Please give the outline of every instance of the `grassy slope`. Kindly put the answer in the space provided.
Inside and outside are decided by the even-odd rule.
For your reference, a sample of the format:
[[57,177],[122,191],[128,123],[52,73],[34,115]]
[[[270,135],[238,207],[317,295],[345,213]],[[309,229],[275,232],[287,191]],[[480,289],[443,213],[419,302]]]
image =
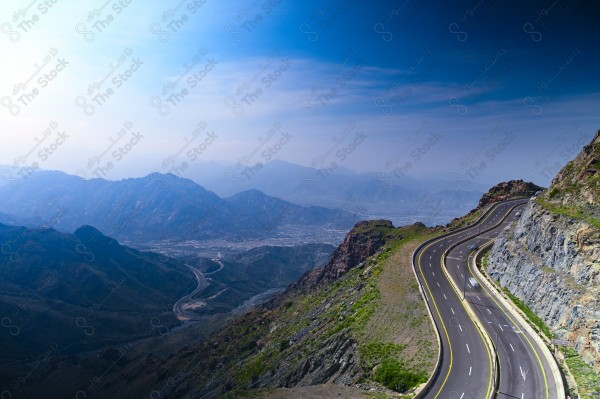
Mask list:
[[[540,196],[537,200],[538,203],[549,211],[572,218],[585,221],[599,229],[600,229],[600,221],[597,210],[597,201],[595,206],[586,203],[586,200],[581,195],[582,191],[586,191],[596,199],[600,198],[600,162],[596,162],[600,158],[600,141],[596,141],[585,147],[581,154],[574,160],[569,162],[559,173],[560,180],[555,179],[552,186],[544,196]],[[589,162],[593,159],[597,160],[594,164]]]
[[[385,231],[390,237],[383,251],[369,260],[361,267],[354,268],[338,281],[285,303],[282,308],[274,310],[278,325],[262,332],[263,349],[249,356],[235,371],[238,383],[246,383],[267,370],[280,366],[282,359],[293,357],[294,343],[290,343],[292,337],[303,329],[315,324],[311,320],[317,309],[326,303],[327,311],[317,316],[321,321],[317,332],[301,344],[307,355],[321,347],[328,338],[340,333],[347,334],[358,342],[361,367],[364,373],[363,383],[372,384],[374,380],[398,391],[406,390],[425,380],[432,371],[437,357],[437,345],[434,332],[412,271],[412,251],[426,238],[427,228],[406,227]],[[248,392],[234,391],[229,397],[258,397],[264,395],[264,391]],[[279,397],[286,390],[282,389],[267,393],[269,397]],[[359,398],[365,392],[356,391]],[[359,292],[354,288],[365,285]],[[298,393],[304,389],[296,387]]]

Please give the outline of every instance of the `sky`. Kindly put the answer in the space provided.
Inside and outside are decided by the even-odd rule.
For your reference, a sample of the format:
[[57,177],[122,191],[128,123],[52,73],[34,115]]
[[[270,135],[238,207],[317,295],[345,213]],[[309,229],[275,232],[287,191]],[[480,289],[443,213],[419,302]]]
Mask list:
[[139,0],[18,0],[0,4],[0,46],[3,66],[0,76],[0,164],[4,165],[0,178],[9,181],[36,169],[57,169],[86,178],[117,179],[169,172],[185,176],[195,170],[210,167],[209,161],[237,163],[251,167],[276,159],[319,168],[338,166],[372,174],[378,179],[437,178],[483,184],[522,178],[547,186],[557,170],[574,157],[599,129],[598,38],[597,16],[600,6],[581,0],[528,1],[518,5],[502,0],[449,1],[255,0],[242,1],[188,0],[143,1]]

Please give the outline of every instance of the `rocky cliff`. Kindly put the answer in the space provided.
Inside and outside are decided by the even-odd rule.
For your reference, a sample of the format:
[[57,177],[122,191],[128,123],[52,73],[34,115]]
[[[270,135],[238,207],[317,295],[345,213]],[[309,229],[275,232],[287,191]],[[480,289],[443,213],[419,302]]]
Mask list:
[[508,229],[499,235],[490,254],[488,268],[490,275],[528,305],[536,314],[540,316],[559,338],[570,341],[588,364],[600,372],[600,231],[594,218],[598,211],[598,155],[600,151],[600,136],[598,132],[590,145],[586,146],[579,156],[560,171],[548,191],[530,201],[514,229]]
[[372,255],[385,244],[386,240],[385,231],[393,228],[392,222],[386,220],[374,220],[370,221],[364,221],[357,223],[334,252],[326,266],[311,271],[305,274],[293,287],[306,287],[316,285],[328,281],[332,281],[337,279]]

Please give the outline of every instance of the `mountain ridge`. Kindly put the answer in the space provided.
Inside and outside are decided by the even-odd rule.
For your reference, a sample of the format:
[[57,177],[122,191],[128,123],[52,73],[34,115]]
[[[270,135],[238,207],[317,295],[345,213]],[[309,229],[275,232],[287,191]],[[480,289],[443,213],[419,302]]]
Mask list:
[[[235,197],[224,199],[189,179],[173,175],[151,174],[142,178],[134,178],[112,181],[101,179],[84,180],[61,172],[42,171],[34,173],[23,180],[15,187],[5,186],[0,188],[0,209],[18,217],[34,215],[49,225],[66,232],[72,231],[82,224],[92,225],[107,234],[126,241],[142,241],[167,239],[246,238],[277,234],[277,231],[291,225],[301,226],[306,224],[338,228],[348,228],[359,218],[349,212],[319,207],[301,206],[256,192],[240,193]],[[277,213],[272,212],[276,207]]]

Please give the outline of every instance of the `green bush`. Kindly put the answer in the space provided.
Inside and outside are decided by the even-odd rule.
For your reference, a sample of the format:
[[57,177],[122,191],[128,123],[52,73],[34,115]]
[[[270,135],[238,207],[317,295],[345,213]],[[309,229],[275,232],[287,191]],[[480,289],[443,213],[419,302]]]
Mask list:
[[395,359],[385,359],[382,363],[375,371],[373,376],[373,380],[379,382],[388,388],[398,392],[404,392],[423,381],[423,376],[404,369],[401,363]]

